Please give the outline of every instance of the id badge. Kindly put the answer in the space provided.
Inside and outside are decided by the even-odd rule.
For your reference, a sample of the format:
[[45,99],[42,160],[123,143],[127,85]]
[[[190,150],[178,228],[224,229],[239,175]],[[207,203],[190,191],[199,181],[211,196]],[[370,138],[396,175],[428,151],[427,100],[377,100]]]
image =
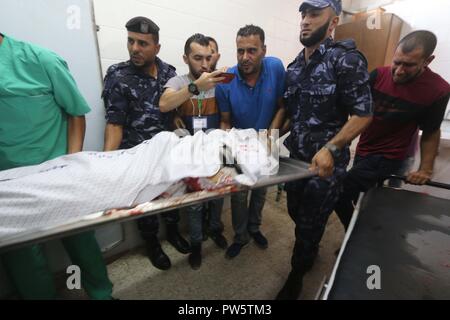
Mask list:
[[205,117],[193,117],[193,127],[194,131],[200,130],[207,129],[207,118]]

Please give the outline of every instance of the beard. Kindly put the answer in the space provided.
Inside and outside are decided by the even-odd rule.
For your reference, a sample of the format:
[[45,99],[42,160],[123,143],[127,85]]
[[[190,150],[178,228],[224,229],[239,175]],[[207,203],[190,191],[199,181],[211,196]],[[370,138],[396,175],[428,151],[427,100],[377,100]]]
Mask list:
[[259,67],[258,69],[255,65],[251,65],[250,68],[244,68],[239,62],[238,65],[238,70],[241,75],[253,75],[258,73],[259,71]]
[[199,78],[204,72],[207,72],[205,71],[198,71],[194,69],[194,68],[190,66],[192,65],[189,65],[189,69],[190,73],[194,78],[195,80]]
[[134,61],[134,57],[132,56],[130,56],[130,61],[135,68],[140,69],[146,69],[150,67],[154,64],[155,60],[149,60],[139,59],[138,61]]
[[416,73],[412,74],[405,75],[402,77],[395,76],[395,71],[391,69],[391,72],[394,83],[399,84],[403,84],[414,81],[422,72],[423,71],[419,69]]
[[302,37],[301,32],[300,35],[300,42],[306,47],[310,47],[315,45],[321,42],[325,38],[331,19],[330,19],[322,26],[318,28],[318,29],[311,33],[309,37],[305,38]]

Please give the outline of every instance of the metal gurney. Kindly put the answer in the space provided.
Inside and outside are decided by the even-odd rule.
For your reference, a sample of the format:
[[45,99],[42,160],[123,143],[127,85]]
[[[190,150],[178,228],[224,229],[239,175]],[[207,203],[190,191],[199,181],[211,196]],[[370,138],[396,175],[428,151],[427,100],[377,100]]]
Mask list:
[[[94,229],[108,224],[119,223],[159,213],[226,196],[232,193],[250,188],[239,185],[235,185],[212,191],[202,191],[190,193],[179,196],[166,199],[155,200],[147,203],[144,203],[133,208],[125,208],[117,210],[108,210],[92,214],[76,222],[49,228],[43,228],[30,232],[18,234],[17,236],[6,239],[0,239],[0,252],[35,243],[44,242],[53,239],[59,238],[84,231]],[[275,185],[286,182],[313,176],[314,174],[308,170],[308,164],[295,160],[287,158],[281,158],[280,161],[279,171],[276,175],[263,177],[254,185],[249,189]]]
[[450,201],[419,193],[382,187],[370,190],[359,201],[329,282],[322,299],[450,299]]

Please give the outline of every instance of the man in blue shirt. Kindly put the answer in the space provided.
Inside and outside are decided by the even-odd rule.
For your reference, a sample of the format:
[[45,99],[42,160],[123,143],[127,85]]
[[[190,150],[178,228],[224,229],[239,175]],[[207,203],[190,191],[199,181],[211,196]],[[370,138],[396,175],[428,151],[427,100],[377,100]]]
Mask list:
[[[221,129],[225,130],[230,128],[263,130],[280,129],[285,112],[282,105],[285,77],[285,70],[281,61],[273,57],[266,57],[265,34],[261,28],[253,25],[247,25],[238,31],[236,40],[238,65],[227,71],[235,74],[235,79],[229,84],[221,84],[216,87],[216,98],[221,114]],[[248,191],[242,192],[232,195],[231,199],[232,213],[232,222],[235,233],[234,242],[227,250],[226,257],[233,258],[239,254],[242,247],[248,243],[251,236],[259,247],[264,249],[268,247],[268,242],[259,229],[261,222],[261,215],[265,200],[266,188],[251,191],[250,203],[247,205]]]

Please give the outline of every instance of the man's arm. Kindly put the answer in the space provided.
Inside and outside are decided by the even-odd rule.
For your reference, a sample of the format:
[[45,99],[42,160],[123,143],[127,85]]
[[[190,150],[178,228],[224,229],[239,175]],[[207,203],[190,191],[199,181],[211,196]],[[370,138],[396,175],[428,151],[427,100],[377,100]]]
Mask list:
[[440,127],[443,120],[448,103],[450,99],[450,95],[446,94],[435,102],[426,114],[421,117],[420,129],[423,131],[420,142],[421,150],[421,162],[418,171],[409,173],[407,177],[407,182],[414,184],[423,184],[430,180],[433,172],[435,159],[437,155],[440,141]]
[[82,151],[85,134],[85,116],[68,116],[68,148],[67,153],[69,154],[78,152]]
[[272,146],[272,142],[274,142],[279,139],[282,135],[283,134],[279,131],[281,130],[284,124],[286,116],[286,111],[284,107],[283,100],[283,98],[279,98],[277,101],[277,111],[274,117],[267,133],[268,135],[268,149],[271,150]]
[[[164,92],[160,99],[159,103],[159,107],[161,112],[168,112],[178,107],[194,95],[188,91],[188,85],[179,90],[175,90],[171,88],[167,88]],[[220,81],[224,80],[224,77],[218,77],[219,73],[223,73],[223,70],[218,70],[211,73],[203,73],[200,78],[192,82],[197,85],[199,91],[207,91],[215,87]]]
[[52,52],[38,56],[42,66],[45,70],[51,82],[53,90],[53,96],[56,102],[67,115],[68,126],[67,131],[67,153],[74,153],[82,151],[85,133],[85,118],[84,114],[88,113],[90,109],[86,101],[79,90],[74,79],[69,70],[66,62],[56,54]]
[[340,149],[344,148],[345,146],[349,144],[369,125],[372,120],[372,116],[363,117],[354,115],[350,117],[350,118],[341,130],[329,143],[336,145]]
[[[348,144],[362,132],[370,123],[373,117],[370,116],[364,117],[353,115],[347,122],[341,130],[329,143],[336,145],[340,149],[344,148]],[[329,177],[333,174],[334,166],[334,160],[329,150],[325,148],[323,148],[313,157],[311,165],[310,170],[314,171],[318,171],[318,175],[323,178]]]
[[279,98],[277,102],[277,111],[273,119],[269,128],[269,135],[271,130],[276,129],[278,130],[281,129],[285,121],[286,115],[286,111],[284,107],[283,100],[283,98]]
[[414,172],[410,172],[407,177],[407,182],[414,184],[424,184],[430,180],[433,172],[434,164],[435,159],[437,155],[439,146],[441,133],[440,129],[430,132],[423,132],[421,138],[420,144],[421,148],[421,162],[418,171]]
[[159,104],[160,111],[165,113],[166,112],[172,111],[174,109],[178,107],[193,96],[194,95],[189,92],[187,87],[185,87],[177,91],[173,89],[169,88],[166,88],[163,94],[160,99]]
[[106,112],[106,123],[104,135],[104,144],[103,151],[113,151],[119,149],[121,142],[122,144],[124,126],[127,122],[130,111],[130,103],[127,97],[128,96],[126,90],[130,88],[122,84],[123,80],[119,78],[115,71],[114,66],[111,66],[105,77],[104,83],[105,83],[102,97],[104,101]]
[[231,121],[230,112],[221,112],[221,118],[220,125],[220,129],[225,130],[231,129]]
[[104,147],[104,151],[110,151],[117,150],[119,147],[121,143],[123,135],[123,127],[122,125],[114,124],[107,123],[105,130]]
[[[358,51],[353,51],[349,53],[341,56],[338,60],[336,68],[337,78],[337,87],[340,88],[340,104],[347,109],[348,113],[352,115],[341,130],[329,143],[334,144],[337,148],[342,149],[347,145],[365,129],[370,123],[372,119],[373,109],[372,97],[370,88],[369,75],[367,71],[367,61]],[[329,150],[325,148],[321,148],[317,153],[312,160],[311,170],[318,170],[318,175],[322,178],[332,176],[334,169],[334,160]]]
[[283,123],[282,127],[280,129],[280,137],[284,136],[284,135],[290,131],[291,125],[291,119],[288,117],[286,117],[285,121]]

